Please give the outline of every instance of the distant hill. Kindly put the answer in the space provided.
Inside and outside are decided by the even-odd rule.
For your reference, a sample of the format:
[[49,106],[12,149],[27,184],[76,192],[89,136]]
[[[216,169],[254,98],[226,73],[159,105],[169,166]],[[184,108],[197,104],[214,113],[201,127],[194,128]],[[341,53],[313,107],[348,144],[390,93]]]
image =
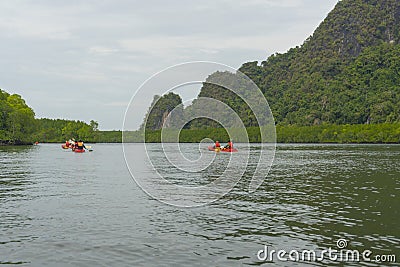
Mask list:
[[182,114],[183,110],[182,100],[180,96],[171,92],[163,96],[155,95],[151,104],[146,114],[143,122],[139,129],[144,130],[144,129],[149,130],[156,130],[160,129],[164,127],[170,127],[170,120],[167,120],[168,115],[177,107],[181,108],[178,112],[177,109],[175,112],[179,113],[179,117],[182,118]]
[[[291,49],[283,54],[275,54],[262,62],[248,62],[243,64],[239,70],[249,76],[259,87],[267,98],[277,124],[289,125],[316,125],[324,123],[343,124],[387,123],[400,122],[400,0],[341,0],[309,38],[300,46]],[[229,98],[228,104],[241,114],[245,114],[241,101],[233,96],[225,89],[210,85],[205,83],[199,95],[203,97],[213,97],[221,100]],[[192,123],[193,127],[215,126],[204,121],[200,123]],[[224,80],[229,73],[215,73],[210,76],[215,80],[217,75]],[[255,122],[251,119],[245,119],[246,126],[252,126]]]

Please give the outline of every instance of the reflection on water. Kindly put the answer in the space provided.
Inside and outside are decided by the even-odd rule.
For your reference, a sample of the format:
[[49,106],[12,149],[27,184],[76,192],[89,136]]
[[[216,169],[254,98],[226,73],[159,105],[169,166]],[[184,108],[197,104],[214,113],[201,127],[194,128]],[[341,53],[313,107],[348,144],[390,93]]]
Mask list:
[[[15,146],[17,147],[0,146],[0,199],[1,203],[4,203],[12,201],[18,201],[28,196],[24,191],[34,182],[30,178],[29,173],[30,175],[29,159],[33,148],[22,146],[21,147]],[[10,214],[10,216],[4,215],[4,219],[11,219],[13,222],[14,220]]]
[[[323,250],[329,247],[336,248],[336,241],[340,238],[348,239],[348,248],[362,251],[368,248],[376,254],[395,254],[400,257],[399,199],[400,181],[400,145],[278,145],[273,167],[263,185],[253,194],[247,194],[251,170],[256,164],[251,161],[245,176],[230,193],[220,200],[202,208],[183,209],[165,205],[147,196],[132,180],[125,165],[121,145],[97,144],[92,153],[77,154],[59,149],[59,145],[42,145],[22,148],[0,147],[0,263],[23,263],[27,265],[88,266],[234,266],[263,264],[255,254],[266,245],[278,250],[305,249]],[[215,158],[218,163],[198,173],[188,174],[181,173],[164,162],[161,154],[157,166],[170,177],[171,181],[192,185],[200,185],[213,180],[229,158],[221,154]],[[338,262],[301,262],[296,265],[338,265]],[[266,266],[292,266],[296,263],[274,261]],[[159,145],[151,145],[149,153],[161,153]],[[379,266],[379,263],[362,263],[345,263],[351,265]],[[257,153],[259,147],[253,144],[249,150]],[[198,153],[198,145],[193,145],[193,153]],[[195,160],[197,155],[187,155]]]
[[[32,152],[32,147],[20,146],[0,146],[0,213],[1,217],[0,222],[0,249],[8,244],[17,244],[32,240],[33,237],[27,233],[25,234],[30,225],[31,218],[18,212],[19,211],[13,207],[18,207],[22,202],[27,200],[30,196],[25,191],[34,183],[30,178],[29,160]],[[0,263],[13,264],[20,264],[25,262],[23,261],[8,261],[0,256]]]

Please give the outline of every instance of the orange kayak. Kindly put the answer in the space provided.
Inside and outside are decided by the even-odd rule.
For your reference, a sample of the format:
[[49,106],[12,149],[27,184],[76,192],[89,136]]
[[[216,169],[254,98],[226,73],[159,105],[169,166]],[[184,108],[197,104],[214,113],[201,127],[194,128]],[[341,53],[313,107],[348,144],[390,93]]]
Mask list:
[[230,149],[225,148],[217,149],[219,148],[214,148],[214,146],[209,146],[208,149],[209,151],[222,152],[237,152],[239,151],[235,148],[228,148]]

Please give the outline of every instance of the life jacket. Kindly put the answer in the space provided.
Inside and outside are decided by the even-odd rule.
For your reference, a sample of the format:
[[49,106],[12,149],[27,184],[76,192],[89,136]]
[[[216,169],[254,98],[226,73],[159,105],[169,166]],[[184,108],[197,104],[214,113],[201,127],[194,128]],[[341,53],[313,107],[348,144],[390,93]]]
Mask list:
[[220,147],[220,143],[218,142],[216,142],[215,145],[215,147]]
[[83,147],[83,142],[78,142],[77,145],[79,147]]

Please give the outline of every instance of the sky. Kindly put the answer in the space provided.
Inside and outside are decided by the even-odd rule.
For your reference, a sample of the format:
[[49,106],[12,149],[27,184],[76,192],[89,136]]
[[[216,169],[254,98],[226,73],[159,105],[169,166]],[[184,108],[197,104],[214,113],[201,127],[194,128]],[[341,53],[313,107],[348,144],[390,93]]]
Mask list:
[[[334,7],[338,0],[233,0],[171,1],[91,0],[82,1],[78,0],[63,1],[59,0],[10,0],[0,2],[0,88],[10,93],[21,95],[39,118],[57,118],[98,122],[101,130],[122,129],[124,115],[131,98],[144,82],[154,74],[173,65],[194,61],[208,61],[221,63],[237,69],[244,63],[250,61],[262,61],[272,54],[285,51],[303,43]],[[144,95],[139,110],[131,119],[133,125],[139,126],[152,100],[152,95]],[[196,96],[199,89],[191,89],[192,98]]]

